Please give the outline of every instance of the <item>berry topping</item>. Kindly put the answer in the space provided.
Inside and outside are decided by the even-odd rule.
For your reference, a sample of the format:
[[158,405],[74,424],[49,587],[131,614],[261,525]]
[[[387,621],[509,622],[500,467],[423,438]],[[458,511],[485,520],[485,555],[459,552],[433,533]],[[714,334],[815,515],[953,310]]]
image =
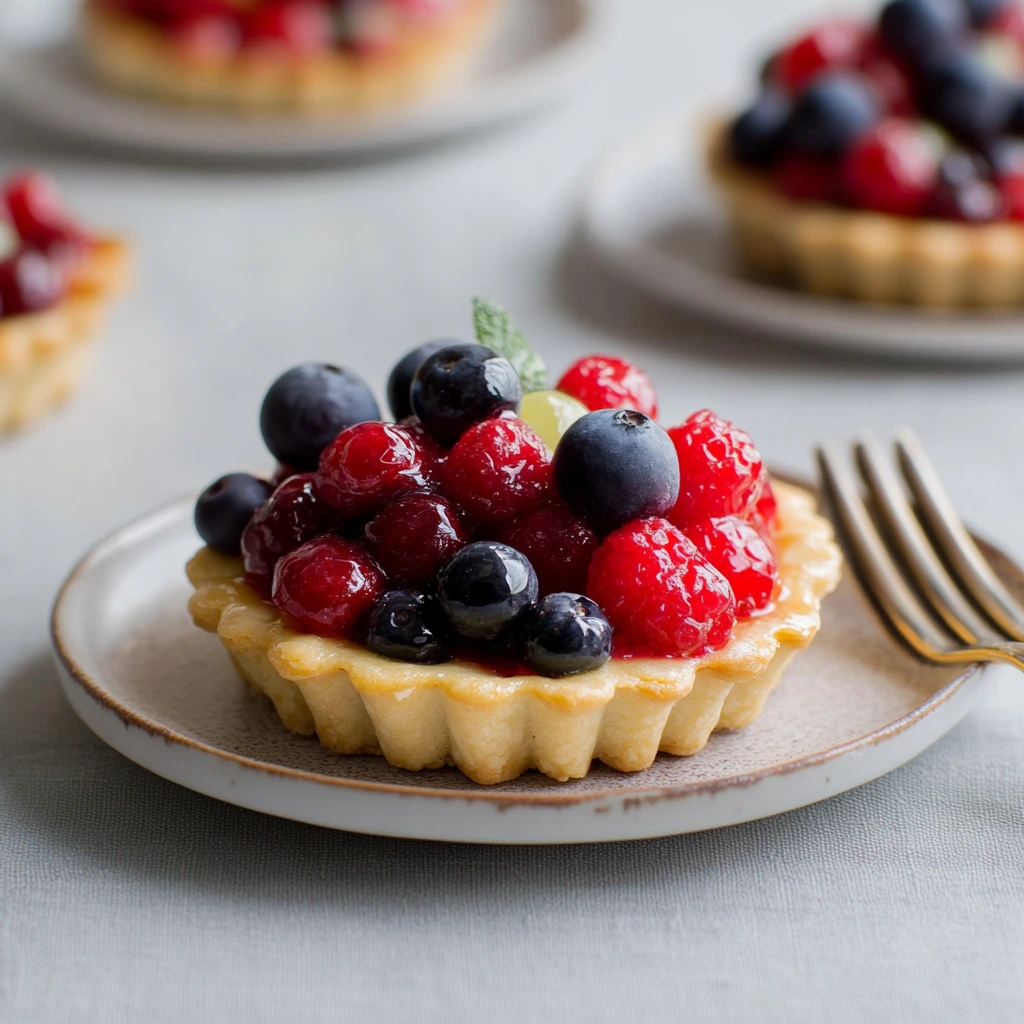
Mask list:
[[456,632],[467,638],[490,640],[509,637],[523,616],[538,598],[538,584],[535,570],[523,554],[505,545],[492,542],[474,542],[458,551],[441,570],[438,580],[438,596],[442,607]]
[[556,390],[533,391],[524,396],[518,417],[528,424],[553,451],[568,428],[590,410],[577,399]]
[[963,0],[892,0],[882,8],[879,20],[879,32],[884,42],[896,53],[904,57],[919,67],[948,52],[956,44],[966,27],[966,16]]
[[756,99],[754,103],[739,115],[730,127],[729,136],[730,153],[740,162],[755,166],[767,166],[778,156],[783,140],[783,133],[789,117],[789,99],[778,89],[768,88]]
[[997,16],[1011,7],[1013,0],[963,0],[973,27],[987,27]]
[[521,644],[526,662],[541,675],[552,677],[565,676],[598,669],[610,659],[613,631],[610,623],[593,600],[575,593],[559,592],[550,594],[531,609],[525,619],[521,635]]
[[770,537],[775,528],[777,516],[777,500],[768,475],[765,472],[762,476],[762,485],[759,497],[748,515],[749,520],[764,537]]
[[612,409],[632,409],[652,418],[658,417],[657,397],[652,383],[644,372],[626,360],[605,356],[589,356],[575,362],[563,375],[556,389],[576,398],[591,410]]
[[777,568],[772,552],[755,527],[750,523],[735,517],[722,517],[688,525],[683,531],[712,566],[729,582],[736,600],[736,617],[743,619],[766,607],[771,599],[777,578]]
[[640,412],[608,409],[589,413],[571,426],[557,447],[553,462],[555,485],[562,498],[576,514],[586,519],[598,533],[605,533],[634,519],[664,514],[674,505],[679,493],[679,467],[671,440],[658,424]]
[[474,344],[460,344],[443,348],[426,359],[415,372],[410,390],[410,400],[413,411],[430,434],[443,443],[452,444],[473,424],[506,411],[517,411],[522,397],[522,391],[518,375],[510,363],[485,346]]
[[1004,216],[1014,217],[1012,197],[1006,189],[1003,194],[987,177],[987,169],[982,158],[963,150],[954,150],[941,160],[935,186],[928,205],[928,214],[935,217],[971,223],[986,223]]
[[410,401],[410,390],[413,378],[420,365],[431,355],[445,347],[449,347],[459,343],[452,341],[434,341],[423,344],[405,355],[393,368],[387,382],[387,400],[395,422],[404,420],[412,415],[412,409]]
[[551,481],[551,455],[545,444],[529,426],[517,418],[504,416],[479,422],[468,429],[451,450],[442,470],[443,490],[460,505],[475,524],[486,525],[499,522],[536,507],[548,493]]
[[47,176],[36,173],[26,173],[11,179],[4,188],[4,199],[12,221],[20,237],[27,246],[58,257],[73,257],[89,245],[88,236],[73,222],[64,207],[55,185]]
[[436,482],[437,467],[431,454],[412,432],[399,425],[379,422],[362,422],[342,431],[322,453],[319,464],[318,483],[323,497],[346,517],[353,518],[373,513],[387,498],[405,491],[428,489]]
[[450,658],[450,643],[447,624],[435,598],[410,590],[391,590],[378,597],[372,606],[366,643],[369,649],[382,656],[419,664],[438,664]]
[[539,593],[543,596],[558,591],[585,592],[590,561],[598,545],[597,536],[584,521],[563,503],[553,503],[541,507],[502,526],[497,539],[523,553],[535,568],[539,583]]
[[260,413],[260,427],[265,444],[277,460],[305,472],[316,470],[322,450],[344,429],[360,422],[380,419],[380,411],[368,387],[362,379],[350,371],[328,364],[306,363],[293,368],[277,379],[266,394]]
[[64,295],[64,278],[56,264],[41,253],[24,249],[0,263],[0,311],[6,316],[40,311],[55,305]]
[[267,500],[272,492],[271,484],[245,473],[233,473],[221,477],[202,492],[195,505],[194,518],[196,530],[205,543],[219,552],[230,555],[240,555],[242,534],[253,515]]
[[730,515],[744,516],[761,495],[764,473],[761,457],[748,434],[708,410],[702,410],[694,414],[681,425],[668,431],[677,455],[681,481],[678,500],[669,513],[670,520],[679,526],[698,521]]
[[172,44],[181,52],[191,58],[208,61],[219,61],[233,56],[242,44],[242,32],[237,18],[229,13],[192,13],[177,18],[171,25],[169,31]]
[[881,122],[854,144],[846,156],[842,168],[843,186],[847,199],[855,205],[890,214],[913,216],[923,213],[933,192],[937,176],[937,157],[930,137],[913,122],[892,118]]
[[787,143],[796,151],[807,155],[828,158],[838,157],[875,124],[880,114],[878,102],[873,92],[863,79],[846,72],[826,73],[815,79],[795,102],[786,130]]
[[356,635],[376,599],[385,589],[386,579],[371,557],[356,543],[328,535],[311,541],[280,559],[274,571],[272,598],[287,625],[299,631],[330,637],[350,637]]
[[912,76],[904,61],[890,51],[877,35],[869,38],[865,44],[858,63],[858,69],[871,86],[880,102],[884,112],[888,115],[906,117],[913,115],[915,108]]
[[663,518],[651,518],[631,522],[607,536],[598,549],[589,568],[588,594],[599,604],[616,631],[615,635],[656,655],[698,655],[725,645],[735,620],[735,601],[729,584],[683,533]]
[[797,153],[787,153],[778,162],[773,170],[773,178],[777,187],[785,196],[796,201],[807,202],[827,202],[835,197],[837,190],[837,169],[833,161]]
[[319,494],[313,474],[302,474],[290,478],[280,485],[265,504],[255,512],[242,534],[241,545],[247,581],[263,594],[269,593],[271,576],[278,560],[304,543],[332,529],[336,524],[336,516]]
[[1012,90],[973,55],[966,52],[957,52],[944,57],[931,66],[922,90],[927,112],[954,136],[972,145],[981,146],[1006,129],[1012,113],[1015,98]]
[[244,31],[249,45],[258,48],[261,52],[305,55],[318,52],[328,47],[332,43],[333,31],[330,8],[321,0],[276,0],[253,9],[244,18]]
[[798,92],[824,71],[846,69],[854,66],[864,46],[867,30],[863,25],[855,21],[838,19],[820,25],[804,35],[778,54],[773,65],[772,78],[789,91]]
[[365,528],[367,546],[391,581],[402,586],[422,586],[432,579],[436,572],[453,554],[470,541],[471,537],[456,506],[446,498],[426,492],[417,491],[399,495],[387,501]]

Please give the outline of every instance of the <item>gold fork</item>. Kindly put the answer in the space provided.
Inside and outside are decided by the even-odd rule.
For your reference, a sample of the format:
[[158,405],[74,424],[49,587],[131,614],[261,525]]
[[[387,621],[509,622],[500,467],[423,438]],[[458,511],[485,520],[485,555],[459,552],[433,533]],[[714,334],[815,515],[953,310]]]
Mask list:
[[855,474],[834,444],[825,444],[816,450],[822,494],[848,562],[885,625],[919,657],[937,663],[1009,662],[1024,671],[1024,609],[1003,585],[959,519],[921,445],[909,430],[900,430],[894,441],[897,472],[874,437],[864,434],[853,445],[853,462],[860,474]]

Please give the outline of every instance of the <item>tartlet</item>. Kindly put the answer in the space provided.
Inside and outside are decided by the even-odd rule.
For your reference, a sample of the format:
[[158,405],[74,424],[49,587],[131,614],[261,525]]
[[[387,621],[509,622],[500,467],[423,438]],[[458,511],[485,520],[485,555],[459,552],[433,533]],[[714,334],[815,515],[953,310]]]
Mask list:
[[[447,0],[438,3],[371,0],[386,17],[364,19],[371,35],[345,40],[298,29],[294,40],[286,38],[287,27],[270,26],[254,41],[246,20],[260,16],[259,8],[281,7],[281,1],[249,3],[210,3],[203,14],[177,17],[163,14],[167,4],[142,2],[132,7],[121,0],[87,0],[80,15],[79,36],[87,61],[101,81],[117,90],[178,104],[231,110],[247,114],[287,113],[365,115],[399,107],[442,91],[463,76],[494,24],[502,0]],[[357,6],[350,0],[284,0],[317,18],[342,20],[344,8]],[[366,10],[371,4],[358,0]]]
[[[396,767],[416,771],[454,765],[476,783],[493,786],[533,768],[558,781],[584,777],[595,759],[621,771],[641,771],[661,752],[684,757],[701,751],[713,730],[742,728],[756,718],[789,662],[819,632],[821,603],[839,580],[840,558],[829,523],[816,513],[812,496],[796,486],[770,480],[747,434],[705,409],[667,432],[656,423],[657,400],[648,377],[624,360],[598,356],[577,361],[552,390],[544,390],[544,368],[501,310],[478,306],[478,335],[488,346],[433,343],[413,351],[395,367],[388,390],[396,423],[384,423],[365,384],[348,370],[305,363],[275,381],[264,402],[260,429],[274,456],[290,463],[272,483],[237,473],[217,480],[196,502],[196,526],[207,544],[186,566],[194,591],[188,606],[196,626],[218,635],[241,679],[271,700],[283,725],[341,755],[382,754]],[[517,411],[554,442],[554,456],[536,431]]]
[[[52,187],[43,179],[35,175],[18,178],[7,185],[7,196],[18,193],[20,225],[5,225],[5,231],[20,232],[15,249],[0,265],[0,435],[29,423],[75,391],[110,302],[126,283],[131,251],[123,240],[112,236],[85,235],[56,204]],[[24,222],[34,203],[43,214],[43,221],[34,227]],[[45,242],[35,236],[36,230],[44,236]]]
[[714,125],[705,138],[708,174],[727,207],[738,257],[754,273],[817,294],[880,304],[904,304],[933,309],[998,309],[1024,305],[1024,98],[1024,13],[1013,3],[946,4],[935,0],[892,0],[873,24],[844,20],[826,21],[774,53],[764,67],[760,97],[734,120]]

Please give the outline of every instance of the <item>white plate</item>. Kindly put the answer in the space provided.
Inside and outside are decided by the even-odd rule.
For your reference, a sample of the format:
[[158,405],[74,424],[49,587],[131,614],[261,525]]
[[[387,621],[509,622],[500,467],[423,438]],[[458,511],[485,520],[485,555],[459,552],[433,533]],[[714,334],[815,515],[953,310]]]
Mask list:
[[872,308],[859,303],[824,299],[743,278],[733,257],[725,221],[692,149],[698,130],[676,114],[657,121],[600,159],[588,183],[583,206],[583,235],[612,272],[662,299],[730,325],[821,347],[863,350],[881,354],[975,362],[1024,359],[1024,316],[1013,314],[948,315],[891,308]]
[[576,84],[590,64],[600,37],[598,0],[509,0],[502,24],[467,82],[444,96],[381,118],[361,120],[273,118],[245,119],[219,112],[184,109],[106,91],[91,77],[66,39],[11,48],[0,54],[0,101],[17,115],[47,129],[115,147],[233,159],[340,157],[420,144],[490,125],[525,113],[560,96]]
[[[983,695],[982,671],[929,667],[902,653],[876,625],[848,582],[826,603],[824,629],[807,652],[799,654],[760,718],[744,730],[713,735],[706,749],[690,759],[662,756],[645,772],[624,775],[597,764],[585,780],[560,784],[534,772],[492,789],[475,785],[453,768],[413,773],[391,767],[381,757],[338,757],[314,741],[287,733],[267,700],[253,696],[237,678],[218,639],[193,627],[185,607],[191,591],[182,568],[197,546],[189,498],[153,513],[99,544],[70,575],[53,609],[53,639],[63,688],[75,711],[104,742],[153,772],[209,796],[258,811],[340,829],[414,838],[495,843],[567,843],[632,839],[708,829],[768,816],[821,800],[872,780],[916,756],[958,722]],[[995,565],[1011,586],[1024,593],[1024,574],[999,556]]]

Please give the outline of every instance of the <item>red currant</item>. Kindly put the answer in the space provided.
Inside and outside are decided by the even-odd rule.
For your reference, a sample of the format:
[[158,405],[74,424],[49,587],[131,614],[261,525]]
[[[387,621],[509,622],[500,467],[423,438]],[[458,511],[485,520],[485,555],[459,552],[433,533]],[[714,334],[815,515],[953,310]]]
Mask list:
[[321,537],[303,545],[280,560],[274,571],[272,598],[286,624],[299,631],[329,637],[353,637],[364,622],[374,601],[386,588],[386,578],[374,561],[358,544],[336,537]]
[[891,118],[881,122],[855,143],[845,157],[842,168],[843,187],[847,199],[857,206],[883,213],[906,216],[920,216],[929,201],[937,178],[938,164],[937,155],[920,128],[912,122]]
[[823,71],[847,69],[854,66],[869,35],[867,28],[859,22],[838,19],[823,24],[802,36],[774,57],[772,68],[772,78],[789,91],[795,93],[800,91],[814,78]]
[[836,165],[830,160],[799,153],[789,153],[782,156],[773,169],[772,174],[776,187],[787,197],[798,202],[829,202],[835,198],[836,190]]
[[683,531],[707,560],[731,585],[736,601],[736,617],[743,619],[766,607],[771,599],[777,580],[777,565],[770,549],[753,524],[736,517],[722,517],[688,525]]
[[388,500],[365,528],[367,546],[391,582],[397,585],[422,587],[430,581],[440,567],[458,550],[472,539],[459,509],[447,498],[427,492],[407,492]]
[[558,382],[557,390],[575,397],[592,411],[609,408],[626,408],[641,412],[652,418],[657,418],[658,409],[656,392],[652,383],[644,372],[627,361],[608,356],[592,355],[579,360],[569,367]]
[[765,473],[760,454],[748,434],[708,410],[700,410],[681,425],[668,431],[675,447],[679,461],[681,481],[678,501],[667,517],[678,526],[707,519],[731,515],[745,516],[761,495]]
[[658,655],[697,655],[725,646],[735,621],[735,600],[729,583],[704,557],[690,539],[665,519],[654,518],[634,521],[608,535],[597,550],[590,564],[587,594],[598,603],[622,640]]
[[438,468],[432,454],[412,432],[398,425],[368,420],[345,429],[325,448],[320,458],[318,482],[323,497],[346,517],[355,518],[373,513],[387,498],[404,491],[431,489],[436,482]]
[[336,515],[319,494],[313,474],[300,474],[289,478],[279,485],[267,502],[256,511],[243,533],[241,543],[246,579],[263,596],[269,595],[272,573],[278,560],[304,543],[332,529],[337,523]]
[[540,597],[556,592],[585,593],[590,562],[598,544],[597,536],[589,526],[566,505],[559,502],[546,505],[502,525],[498,532],[497,539],[524,554],[533,565],[538,577]]
[[510,416],[502,416],[477,423],[468,429],[453,447],[442,470],[443,491],[461,505],[475,525],[483,525],[497,523],[534,508],[545,498],[552,486],[551,455],[545,444],[525,422]]

